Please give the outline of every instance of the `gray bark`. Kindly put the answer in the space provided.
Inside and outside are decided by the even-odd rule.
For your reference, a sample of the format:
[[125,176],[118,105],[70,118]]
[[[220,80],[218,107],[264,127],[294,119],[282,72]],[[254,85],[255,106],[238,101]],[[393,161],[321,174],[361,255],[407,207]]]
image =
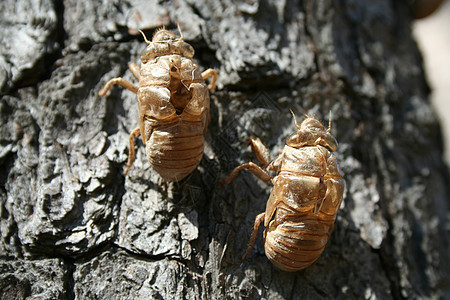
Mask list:
[[[403,1],[274,1],[203,1],[177,0],[161,3],[157,1],[23,1],[0,2],[0,89],[0,297],[4,299],[201,299],[245,298],[284,299],[336,298],[346,299],[450,298],[449,235],[449,175],[442,161],[442,146],[439,125],[430,105],[420,54],[410,34],[411,12]],[[246,247],[255,216],[264,210],[271,187],[244,171],[230,185],[221,185],[216,182],[238,164],[254,159],[245,142],[250,135],[258,136],[270,148],[273,159],[283,147],[286,137],[296,130],[289,109],[301,119],[302,114],[312,114],[327,123],[332,111],[332,131],[340,143],[337,153],[347,184],[343,205],[338,214],[335,229],[322,256],[312,267],[291,274],[277,269],[265,258],[261,228],[254,250],[241,265],[240,259]],[[142,28],[149,34],[163,24],[174,30],[178,22],[186,39],[196,50],[196,58],[202,68],[215,67],[219,72],[219,87],[211,96],[211,119],[202,163],[185,181],[166,184],[151,168],[141,141],[137,143],[137,158],[127,177],[122,174],[128,151],[128,133],[138,125],[135,94],[117,87],[104,99],[96,94],[108,79],[121,76],[134,82],[126,64],[137,60],[145,45],[135,29]]]

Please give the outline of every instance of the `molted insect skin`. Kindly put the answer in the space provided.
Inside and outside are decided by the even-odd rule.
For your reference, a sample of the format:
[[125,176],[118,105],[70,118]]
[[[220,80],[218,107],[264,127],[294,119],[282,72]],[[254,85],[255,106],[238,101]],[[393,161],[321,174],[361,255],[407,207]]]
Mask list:
[[183,37],[179,38],[172,32],[161,28],[155,33],[151,43],[143,36],[148,45],[141,55],[141,67],[134,64],[129,65],[131,72],[139,81],[139,87],[121,78],[115,78],[110,80],[98,94],[103,97],[115,83],[136,93],[138,101],[139,127],[133,130],[130,135],[130,148],[125,175],[135,160],[134,138],[141,135],[146,148],[147,157],[154,169],[167,181],[178,181],[183,179],[197,167],[203,155],[204,137],[209,120],[210,101],[208,88],[205,81],[208,77],[214,77],[209,89],[214,89],[218,73],[211,68],[200,74],[198,65],[193,61],[194,51],[191,45],[183,41]]
[[264,167],[276,172],[276,176],[271,178],[266,171],[252,163],[245,164],[236,168],[222,183],[230,183],[240,170],[247,169],[260,178],[274,186],[267,202],[265,212],[256,217],[254,227],[247,250],[242,259],[248,255],[253,247],[259,225],[264,221],[264,246],[266,255],[273,264],[280,269],[287,271],[296,271],[307,267],[314,263],[320,256],[333,230],[336,215],[342,201],[345,184],[334,153],[337,147],[337,143],[334,137],[323,126],[319,121],[311,117],[307,117],[302,123],[297,133],[290,136],[287,140],[287,144],[276,160],[269,164],[270,159],[261,159],[261,153],[268,153],[264,145],[257,139],[251,138],[252,149]]

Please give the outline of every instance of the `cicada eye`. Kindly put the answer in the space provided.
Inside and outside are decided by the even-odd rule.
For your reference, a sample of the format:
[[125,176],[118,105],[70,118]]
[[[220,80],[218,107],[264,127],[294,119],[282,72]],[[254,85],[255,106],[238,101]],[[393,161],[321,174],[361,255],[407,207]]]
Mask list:
[[150,47],[146,47],[140,54],[140,58],[143,63],[145,63],[149,61],[150,60],[151,60],[152,53],[148,48]]
[[295,133],[291,135],[287,138],[286,143],[289,146],[294,147],[298,144],[299,138],[299,137],[298,133]]
[[192,58],[194,57],[195,51],[193,47],[187,43],[184,43],[182,47],[182,52],[185,57]]

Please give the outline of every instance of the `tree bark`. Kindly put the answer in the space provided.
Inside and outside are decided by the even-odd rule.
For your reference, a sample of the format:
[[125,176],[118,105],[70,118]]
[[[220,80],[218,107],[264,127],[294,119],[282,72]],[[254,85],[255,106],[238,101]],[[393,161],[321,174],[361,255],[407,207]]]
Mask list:
[[[449,212],[449,171],[442,161],[442,143],[439,125],[429,103],[421,57],[410,31],[412,12],[404,1],[342,1],[338,0],[278,1],[274,0],[224,1],[178,0],[168,1],[1,1],[0,86],[2,90],[0,108],[0,299],[225,299],[301,299],[322,298],[357,299],[450,298]],[[337,154],[346,183],[344,200],[329,241],[320,259],[307,269],[292,273],[277,270],[264,255],[261,228],[251,255],[241,264],[256,214],[263,212],[272,187],[243,171],[229,186],[217,183],[237,165],[254,159],[245,141],[252,135],[260,137],[275,158],[295,128],[290,109],[299,117],[312,114],[327,124],[331,110],[332,132],[339,142]],[[128,150],[128,133],[138,125],[136,95],[115,86],[107,98],[98,97],[98,92],[108,79],[120,76],[135,82],[126,64],[139,61],[139,52],[146,46],[136,29],[144,29],[148,37],[160,25],[175,30],[178,23],[187,42],[193,44],[202,71],[212,66],[219,71],[218,89],[211,94],[211,121],[208,129],[203,160],[192,174],[179,183],[165,183],[148,163],[142,141],[137,142],[136,160],[126,177],[123,172]]]

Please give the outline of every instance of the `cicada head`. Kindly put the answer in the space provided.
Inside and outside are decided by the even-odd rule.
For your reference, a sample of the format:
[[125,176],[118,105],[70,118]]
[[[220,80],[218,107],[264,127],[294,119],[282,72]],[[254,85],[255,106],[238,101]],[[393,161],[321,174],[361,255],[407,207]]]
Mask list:
[[315,146],[320,145],[325,147],[333,152],[337,149],[338,145],[336,139],[332,136],[330,132],[330,127],[327,131],[321,122],[312,116],[307,116],[299,126],[294,115],[294,120],[298,131],[287,138],[286,144],[291,147],[296,148],[300,148],[306,146]]
[[154,34],[152,40],[152,42],[168,42],[177,40],[176,34],[174,32],[167,30],[164,28],[159,28]]
[[181,38],[177,38],[176,34],[173,32],[164,28],[161,28],[155,32],[151,42],[147,40],[145,36],[142,31],[140,31],[143,36],[145,41],[148,45],[142,52],[140,57],[142,62],[145,63],[156,58],[160,56],[176,54],[181,55],[188,58],[193,58],[195,52],[192,46],[184,41],[180,31]]

